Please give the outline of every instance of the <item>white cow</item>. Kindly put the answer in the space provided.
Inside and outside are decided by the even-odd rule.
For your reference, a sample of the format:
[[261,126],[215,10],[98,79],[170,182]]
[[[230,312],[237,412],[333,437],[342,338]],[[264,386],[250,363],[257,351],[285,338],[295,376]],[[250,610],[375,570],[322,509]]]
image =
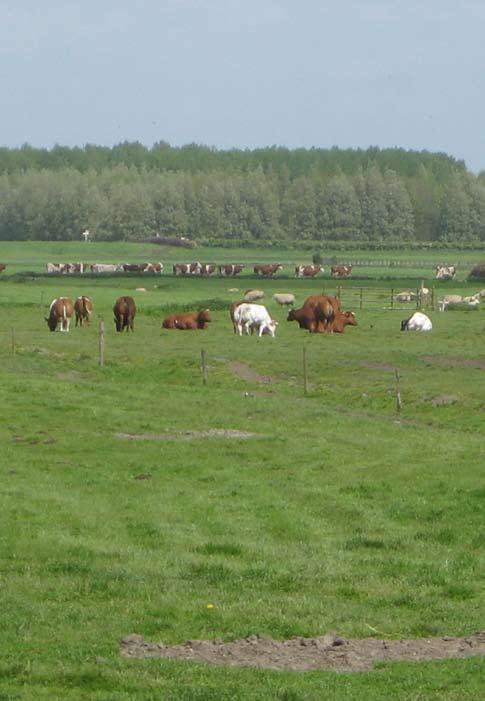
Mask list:
[[262,336],[266,332],[273,337],[275,336],[276,327],[278,323],[271,318],[266,308],[262,305],[243,303],[236,307],[234,311],[234,322],[238,332],[242,336],[244,332],[247,336],[252,328],[258,330],[258,336]]
[[408,319],[402,321],[401,326],[401,331],[432,331],[432,323],[428,316],[420,312],[416,312]]
[[96,273],[124,272],[123,265],[109,264],[92,264],[90,267],[91,272]]

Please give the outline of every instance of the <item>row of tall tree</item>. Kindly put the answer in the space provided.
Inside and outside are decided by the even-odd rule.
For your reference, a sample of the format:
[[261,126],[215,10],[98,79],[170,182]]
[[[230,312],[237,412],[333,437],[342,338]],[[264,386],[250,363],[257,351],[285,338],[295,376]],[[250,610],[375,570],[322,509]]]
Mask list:
[[142,240],[158,233],[163,236],[183,235],[205,243],[286,242],[425,241],[462,242],[485,241],[485,176],[468,173],[463,163],[443,155],[399,150],[290,150],[273,148],[250,151],[218,151],[194,145],[175,150],[163,143],[148,149],[138,144],[122,144],[111,149],[91,146],[80,149],[56,148],[49,151],[25,146],[16,150],[0,149],[0,238],[4,240],[55,240],[80,239],[81,230],[89,227],[93,238],[108,240]]

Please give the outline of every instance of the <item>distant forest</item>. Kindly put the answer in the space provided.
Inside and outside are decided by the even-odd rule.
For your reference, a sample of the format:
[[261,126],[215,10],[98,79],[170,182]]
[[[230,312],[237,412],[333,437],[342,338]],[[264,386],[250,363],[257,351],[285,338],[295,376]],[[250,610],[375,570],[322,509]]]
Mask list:
[[288,149],[277,147],[252,150],[219,150],[192,144],[177,149],[162,141],[149,148],[137,143],[123,143],[110,148],[92,145],[79,148],[55,147],[49,150],[26,146],[16,149],[0,149],[0,240],[81,240],[81,232],[88,227],[94,240],[144,240],[157,234],[169,237],[184,236],[206,245],[294,245],[321,246],[332,244],[384,246],[425,242],[443,245],[464,246],[485,243],[485,172],[477,176],[467,171],[464,163],[441,153],[419,152],[396,149]]

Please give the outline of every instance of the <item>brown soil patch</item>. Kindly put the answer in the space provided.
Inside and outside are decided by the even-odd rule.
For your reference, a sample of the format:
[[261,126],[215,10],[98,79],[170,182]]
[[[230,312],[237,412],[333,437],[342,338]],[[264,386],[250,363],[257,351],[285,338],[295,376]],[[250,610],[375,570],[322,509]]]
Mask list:
[[448,395],[440,395],[433,398],[431,400],[432,405],[436,407],[439,406],[444,406],[453,404],[459,402],[462,398],[457,395],[450,394]]
[[198,431],[185,431],[155,434],[151,433],[136,434],[122,433],[116,433],[115,437],[123,440],[144,441],[184,441],[195,440],[203,438],[246,439],[260,437],[259,434],[251,432],[234,429],[220,429],[215,428],[211,429]]
[[249,366],[244,363],[237,361],[233,361],[228,364],[229,370],[242,379],[252,383],[256,383],[269,384],[275,382],[273,377],[260,375]]
[[339,672],[356,672],[372,670],[376,662],[418,661],[485,656],[485,631],[462,638],[449,637],[408,640],[381,640],[377,639],[345,640],[332,634],[316,638],[295,638],[284,641],[277,641],[269,637],[254,635],[242,640],[230,642],[192,640],[179,645],[170,646],[146,641],[139,635],[131,635],[120,641],[120,655],[131,658],[165,658],[229,666],[245,666],[292,671],[325,670]]
[[422,358],[425,363],[443,366],[454,367],[471,367],[485,369],[485,359],[475,358],[466,358],[458,356],[424,356]]
[[394,371],[396,370],[396,366],[389,365],[389,364],[374,362],[370,362],[366,363],[362,363],[362,366],[366,368],[371,369],[390,371]]

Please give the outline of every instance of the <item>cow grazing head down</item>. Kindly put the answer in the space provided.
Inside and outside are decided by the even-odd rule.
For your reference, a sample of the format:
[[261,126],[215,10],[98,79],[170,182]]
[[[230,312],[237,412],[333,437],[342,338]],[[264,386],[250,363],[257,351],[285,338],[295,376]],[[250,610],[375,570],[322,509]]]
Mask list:
[[117,332],[122,332],[126,329],[127,333],[130,329],[134,332],[134,319],[136,315],[136,305],[134,299],[130,296],[123,296],[118,298],[113,308],[115,326]]
[[74,312],[74,308],[72,300],[66,297],[61,297],[53,300],[49,308],[49,316],[45,317],[49,330],[53,332],[57,330],[64,332],[69,332],[70,320]]

